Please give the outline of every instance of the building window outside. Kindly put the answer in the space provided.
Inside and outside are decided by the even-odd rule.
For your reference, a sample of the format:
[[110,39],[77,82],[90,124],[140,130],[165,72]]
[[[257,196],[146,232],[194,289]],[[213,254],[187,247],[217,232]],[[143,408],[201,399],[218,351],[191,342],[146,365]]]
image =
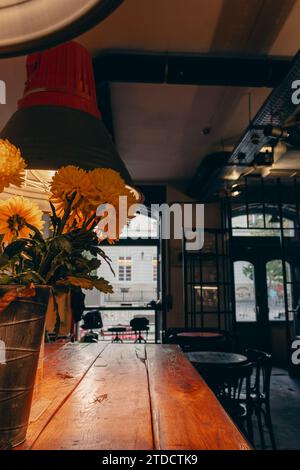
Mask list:
[[152,259],[153,278],[153,281],[156,282],[157,282],[158,265],[158,261],[157,256],[154,256]]
[[119,281],[131,281],[132,279],[132,258],[130,257],[119,257],[118,260],[118,277]]

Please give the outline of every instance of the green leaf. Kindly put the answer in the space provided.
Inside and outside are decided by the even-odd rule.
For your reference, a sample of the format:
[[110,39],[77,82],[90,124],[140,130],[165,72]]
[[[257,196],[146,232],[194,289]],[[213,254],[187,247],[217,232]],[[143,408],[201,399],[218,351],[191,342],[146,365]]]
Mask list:
[[52,213],[51,217],[50,215],[51,222],[53,227],[54,235],[56,234],[57,228],[59,228],[61,220],[57,215],[56,212],[55,207],[51,201],[50,199],[49,201]]
[[108,281],[101,277],[102,278],[96,279],[95,279],[92,281],[95,288],[104,293],[113,293],[113,288],[109,283]]
[[28,272],[23,272],[15,276],[15,278],[20,280],[23,283],[28,283],[32,282],[36,284],[37,283],[41,284],[45,284],[45,279],[41,276],[35,271],[26,271]]
[[55,237],[54,244],[55,248],[68,253],[72,253],[72,244],[68,239],[66,236],[60,236],[56,238]]
[[6,255],[10,258],[11,258],[16,255],[19,255],[23,249],[24,249],[27,244],[27,240],[25,239],[19,239],[21,240],[17,240],[11,243],[5,248],[4,253]]
[[3,274],[1,275],[0,276],[0,283],[1,285],[12,284],[14,283],[14,281],[13,277],[7,274]]
[[69,276],[66,279],[58,281],[58,284],[74,286],[79,287],[83,289],[87,289],[89,290],[93,288],[93,281],[90,279],[85,277]]
[[0,269],[2,269],[9,264],[10,259],[9,258],[7,254],[3,253],[0,257]]
[[34,232],[35,236],[38,240],[40,242],[44,243],[44,239],[42,233],[34,226],[26,222],[25,223],[25,224],[30,230]]

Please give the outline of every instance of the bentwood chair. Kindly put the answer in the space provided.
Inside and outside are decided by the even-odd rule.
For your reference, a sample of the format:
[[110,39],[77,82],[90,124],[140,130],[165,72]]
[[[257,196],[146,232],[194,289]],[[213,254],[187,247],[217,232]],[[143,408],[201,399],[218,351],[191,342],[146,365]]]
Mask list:
[[270,385],[272,366],[272,356],[265,352],[253,349],[247,349],[246,354],[249,360],[253,363],[254,369],[254,379],[251,385],[251,393],[252,409],[256,415],[260,437],[262,450],[266,448],[265,438],[262,417],[264,418],[265,425],[269,433],[271,444],[273,449],[276,450],[276,445],[270,409]]
[[222,405],[231,417],[236,423],[245,433],[252,444],[253,440],[252,408],[251,391],[251,378],[253,367],[251,363],[248,363],[237,366],[228,367],[220,369],[213,388],[215,393]]

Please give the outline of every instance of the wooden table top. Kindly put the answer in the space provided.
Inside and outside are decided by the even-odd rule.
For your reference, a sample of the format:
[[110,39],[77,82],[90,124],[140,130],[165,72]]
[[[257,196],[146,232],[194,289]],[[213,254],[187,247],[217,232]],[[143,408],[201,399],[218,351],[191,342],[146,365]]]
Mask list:
[[49,450],[93,450],[184,450],[218,449],[247,450],[252,448],[234,424],[211,391],[177,345],[133,344],[115,344],[100,342],[98,343],[68,344],[46,357],[44,369],[44,380],[42,386],[42,397],[32,405],[30,423],[26,441],[16,449]]
[[182,333],[177,333],[176,337],[177,336],[181,337],[194,338],[221,338],[225,336],[221,333],[215,332],[180,332]]
[[201,351],[197,352],[189,352],[185,354],[192,363],[211,365],[220,365],[229,366],[245,364],[248,360],[246,356],[238,354],[232,353],[221,352],[207,351]]

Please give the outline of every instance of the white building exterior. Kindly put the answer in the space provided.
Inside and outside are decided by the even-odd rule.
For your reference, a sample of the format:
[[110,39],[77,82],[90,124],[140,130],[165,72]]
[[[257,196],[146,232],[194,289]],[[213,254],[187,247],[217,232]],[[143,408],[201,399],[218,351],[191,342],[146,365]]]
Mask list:
[[[85,303],[87,307],[108,307],[113,309],[113,307],[129,307],[128,310],[102,310],[102,317],[105,327],[117,324],[128,324],[131,319],[137,314],[144,314],[137,311],[130,310],[130,307],[146,307],[153,300],[157,300],[157,281],[158,271],[157,248],[156,244],[150,245],[138,245],[138,240],[136,245],[124,245],[116,243],[115,245],[105,246],[104,250],[106,255],[111,259],[111,266],[115,274],[112,273],[107,263],[103,260],[98,272],[98,276],[108,280],[113,287],[114,292],[111,294],[105,294],[101,293],[95,289],[91,291],[84,291],[86,295]],[[132,238],[144,237],[149,234],[156,235],[156,222],[144,216],[139,216],[133,219],[123,238],[128,235]],[[152,312],[146,312],[148,317],[153,317],[149,321],[154,321],[154,311]]]

